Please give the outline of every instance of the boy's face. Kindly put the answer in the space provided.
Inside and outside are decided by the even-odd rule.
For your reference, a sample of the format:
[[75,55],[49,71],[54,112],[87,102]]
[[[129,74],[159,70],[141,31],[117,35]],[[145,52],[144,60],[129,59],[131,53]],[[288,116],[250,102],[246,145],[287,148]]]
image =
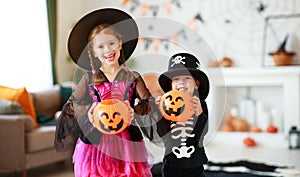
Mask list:
[[195,88],[197,88],[197,86],[193,77],[189,75],[183,75],[181,76],[176,76],[172,78],[172,90],[177,90],[183,92],[185,92],[192,96]]

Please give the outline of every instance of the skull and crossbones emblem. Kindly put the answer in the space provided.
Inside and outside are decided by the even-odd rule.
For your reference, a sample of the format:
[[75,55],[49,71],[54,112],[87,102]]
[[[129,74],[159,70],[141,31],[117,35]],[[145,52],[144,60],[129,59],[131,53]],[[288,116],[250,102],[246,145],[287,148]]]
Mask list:
[[172,60],[173,63],[171,65],[172,68],[175,64],[181,64],[179,63],[185,64],[185,61],[182,61],[186,59],[186,57],[178,56],[177,56],[173,59]]

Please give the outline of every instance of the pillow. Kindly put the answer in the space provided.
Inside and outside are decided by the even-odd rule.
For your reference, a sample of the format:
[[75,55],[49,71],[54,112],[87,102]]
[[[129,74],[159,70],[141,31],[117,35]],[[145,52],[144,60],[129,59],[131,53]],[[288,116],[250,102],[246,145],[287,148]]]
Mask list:
[[24,111],[24,113],[30,115],[32,118],[34,122],[34,127],[38,127],[38,125],[35,110],[30,96],[25,87],[19,88],[13,88],[5,86],[1,86],[0,84],[0,98],[3,99],[19,103],[22,107]]
[[37,113],[36,115],[37,115],[38,124],[41,126],[54,125],[56,125],[57,120],[55,118],[47,116],[41,115]]
[[63,106],[65,104],[71,95],[73,90],[72,91],[72,87],[69,87],[60,85],[61,102]]
[[55,118],[51,117],[39,114],[40,113],[36,113],[38,123],[40,124],[54,119]]
[[0,114],[23,114],[24,112],[20,104],[16,102],[8,101],[9,100],[0,99]]
[[30,93],[32,97],[33,102],[36,113],[37,114],[50,117],[53,117],[55,113],[56,112],[61,109],[61,102],[60,89],[58,85],[52,88],[36,92],[32,92]]

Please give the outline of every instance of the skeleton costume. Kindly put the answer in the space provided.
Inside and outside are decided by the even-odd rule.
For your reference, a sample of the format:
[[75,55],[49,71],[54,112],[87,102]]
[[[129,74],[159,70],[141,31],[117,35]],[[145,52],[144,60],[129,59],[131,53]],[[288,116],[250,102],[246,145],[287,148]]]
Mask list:
[[[75,177],[106,177],[110,176],[115,177],[147,177],[152,176],[150,169],[151,165],[147,162],[151,156],[148,152],[145,146],[142,134],[135,122],[139,119],[147,119],[153,112],[151,107],[155,106],[154,99],[151,95],[139,73],[122,68],[117,74],[112,82],[109,81],[104,73],[99,69],[96,75],[97,83],[93,83],[91,69],[86,48],[87,36],[93,27],[99,24],[104,23],[114,24],[120,21],[129,20],[129,22],[116,26],[116,27],[123,36],[123,41],[127,42],[122,44],[125,61],[131,55],[135,48],[138,38],[138,33],[137,26],[133,19],[127,14],[121,10],[107,8],[94,11],[81,19],[76,25],[70,35],[69,40],[69,53],[76,64],[88,70],[88,71],[82,78],[71,96],[67,102],[63,107],[62,113],[57,124],[55,138],[55,147],[57,151],[63,151],[70,148],[75,148],[73,156]],[[103,134],[94,127],[87,117],[87,113],[93,102],[97,103],[110,98],[122,100],[128,100],[131,106],[135,110],[134,118],[129,126],[123,131],[117,134]],[[131,35],[130,39],[125,38]],[[119,60],[120,65],[123,62]],[[95,63],[99,60],[94,60]]]
[[165,152],[163,160],[163,164],[162,173],[164,177],[204,177],[204,169],[203,164],[207,163],[207,158],[203,144],[203,139],[208,130],[208,112],[205,100],[209,91],[209,81],[205,73],[200,70],[200,63],[193,55],[185,53],[180,53],[171,57],[168,71],[160,75],[159,80],[159,84],[165,92],[171,91],[171,80],[174,76],[185,75],[191,75],[196,79],[200,81],[200,85],[197,90],[194,91],[194,95],[198,96],[200,100],[203,111],[198,117],[193,116],[185,122],[173,122],[163,118],[158,121],[155,128],[165,147]]

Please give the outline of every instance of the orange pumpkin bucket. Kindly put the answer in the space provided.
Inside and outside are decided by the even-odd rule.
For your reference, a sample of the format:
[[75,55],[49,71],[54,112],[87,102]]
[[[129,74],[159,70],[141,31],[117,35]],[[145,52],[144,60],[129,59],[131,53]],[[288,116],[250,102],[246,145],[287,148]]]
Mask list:
[[191,118],[194,113],[190,104],[190,101],[191,97],[189,94],[175,90],[173,90],[164,94],[161,99],[159,105],[159,109],[164,118],[171,121],[178,122],[183,122]]
[[93,123],[96,128],[103,133],[108,134],[116,134],[122,132],[129,124],[129,122],[127,118],[129,113],[127,105],[121,101],[117,99],[108,99],[100,102],[95,108],[93,112],[93,119],[94,117]]

